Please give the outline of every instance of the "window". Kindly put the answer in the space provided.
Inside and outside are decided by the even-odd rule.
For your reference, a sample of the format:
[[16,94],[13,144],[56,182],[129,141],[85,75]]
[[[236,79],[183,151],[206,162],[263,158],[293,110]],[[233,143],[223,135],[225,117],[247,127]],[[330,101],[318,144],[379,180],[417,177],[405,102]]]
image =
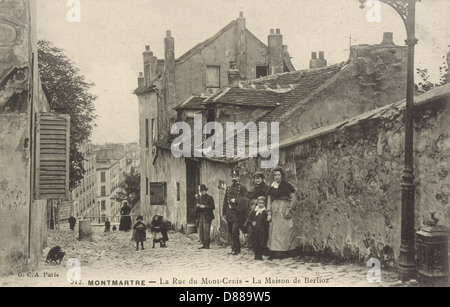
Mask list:
[[268,75],[268,66],[256,66],[256,78],[259,78],[264,77]]
[[206,87],[209,88],[220,88],[220,66],[207,66],[206,69]]
[[154,182],[150,183],[150,205],[164,205],[166,204],[167,192],[167,186],[166,182]]
[[101,202],[101,209],[102,211],[106,210],[106,202],[107,201],[103,200]]
[[101,186],[101,196],[106,196],[106,186]]
[[181,197],[180,196],[180,183],[178,182],[176,183],[177,191],[177,201],[180,201]]
[[149,148],[150,145],[149,140],[149,120],[147,119],[145,119],[145,140],[146,148]]
[[210,122],[214,122],[216,120],[215,115],[215,109],[213,108],[209,109],[208,108],[207,115],[207,121]]
[[152,140],[155,141],[157,140],[157,133],[156,124],[156,120],[153,118],[151,121],[152,136]]
[[149,195],[149,181],[147,176],[146,179],[146,195]]
[[101,182],[106,182],[106,172],[101,172]]

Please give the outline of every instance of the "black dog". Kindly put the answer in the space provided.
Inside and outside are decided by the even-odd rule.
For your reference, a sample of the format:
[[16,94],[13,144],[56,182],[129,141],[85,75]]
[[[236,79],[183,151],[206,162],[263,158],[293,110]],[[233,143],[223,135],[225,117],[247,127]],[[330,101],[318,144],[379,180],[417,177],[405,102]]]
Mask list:
[[58,264],[58,260],[60,265],[61,263],[61,262],[65,256],[65,252],[62,251],[60,246],[55,246],[48,252],[47,256],[46,263],[52,263],[53,261]]

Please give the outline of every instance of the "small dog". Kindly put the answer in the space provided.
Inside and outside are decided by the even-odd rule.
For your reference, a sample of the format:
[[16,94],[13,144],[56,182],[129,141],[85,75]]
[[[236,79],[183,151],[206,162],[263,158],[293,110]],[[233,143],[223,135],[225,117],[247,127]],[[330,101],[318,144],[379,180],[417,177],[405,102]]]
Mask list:
[[46,264],[50,262],[50,265],[53,261],[58,264],[61,264],[62,261],[65,256],[65,252],[62,251],[60,246],[55,246],[48,252],[46,260]]

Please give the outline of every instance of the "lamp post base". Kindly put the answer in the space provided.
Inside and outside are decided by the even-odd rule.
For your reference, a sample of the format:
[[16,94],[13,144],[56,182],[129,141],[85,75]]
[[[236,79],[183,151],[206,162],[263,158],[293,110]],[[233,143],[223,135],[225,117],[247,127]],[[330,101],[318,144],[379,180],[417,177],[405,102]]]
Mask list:
[[398,275],[399,279],[403,282],[406,282],[417,278],[417,274],[415,260],[415,254],[414,250],[410,250],[409,248],[400,246],[400,253],[398,265]]

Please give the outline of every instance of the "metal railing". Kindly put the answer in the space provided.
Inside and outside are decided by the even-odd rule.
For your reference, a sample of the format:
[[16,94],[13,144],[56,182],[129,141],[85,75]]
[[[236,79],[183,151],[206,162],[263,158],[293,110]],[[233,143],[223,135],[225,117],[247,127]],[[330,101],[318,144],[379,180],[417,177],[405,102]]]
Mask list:
[[84,219],[87,219],[91,221],[91,225],[94,226],[104,226],[107,218],[110,221],[111,225],[119,225],[121,217],[131,216],[132,224],[135,222],[136,217],[140,215],[139,214],[135,214],[133,215],[118,215],[110,216],[106,215],[98,216],[84,216]]

